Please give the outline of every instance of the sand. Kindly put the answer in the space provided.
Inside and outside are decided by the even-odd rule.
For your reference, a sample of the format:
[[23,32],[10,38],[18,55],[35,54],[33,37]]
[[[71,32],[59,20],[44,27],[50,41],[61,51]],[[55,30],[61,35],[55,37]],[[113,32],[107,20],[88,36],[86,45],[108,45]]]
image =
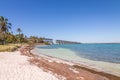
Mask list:
[[37,55],[30,52],[31,47],[27,46],[29,47],[23,47],[19,50],[21,51],[11,52],[0,52],[0,80],[120,80],[120,77],[119,77],[109,74],[103,72],[95,71],[94,69],[90,69],[83,66],[77,65],[74,63],[63,60],[56,58],[44,55]]
[[43,69],[37,67],[37,66],[30,64],[28,60],[31,58],[23,55],[20,55],[22,54],[18,51],[15,52],[0,52],[0,80],[59,80],[56,76],[49,72],[46,72],[42,70]]

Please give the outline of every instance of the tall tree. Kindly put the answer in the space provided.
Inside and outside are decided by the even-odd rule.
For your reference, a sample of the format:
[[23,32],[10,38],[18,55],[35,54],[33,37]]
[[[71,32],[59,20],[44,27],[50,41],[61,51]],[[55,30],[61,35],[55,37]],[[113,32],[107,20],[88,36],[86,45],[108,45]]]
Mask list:
[[4,16],[0,16],[0,34],[2,34],[3,38],[1,40],[3,41],[2,44],[5,44],[6,35],[7,31],[8,33],[11,28],[11,23],[8,23],[8,19],[3,17]]
[[7,33],[6,43],[16,43],[16,39],[15,35],[11,33]]
[[19,34],[19,44],[21,41],[21,34],[22,30],[19,28],[18,27],[17,31]]
[[17,31],[19,34],[19,36],[22,31],[20,28],[19,28],[18,27]]

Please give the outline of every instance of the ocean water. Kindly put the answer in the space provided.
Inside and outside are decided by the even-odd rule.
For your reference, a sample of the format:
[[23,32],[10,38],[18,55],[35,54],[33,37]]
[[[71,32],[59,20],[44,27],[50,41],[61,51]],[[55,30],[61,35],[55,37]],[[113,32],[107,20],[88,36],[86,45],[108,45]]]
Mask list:
[[65,44],[63,45],[56,45],[40,46],[35,46],[37,47],[33,49],[32,52],[39,55],[39,54],[51,56],[53,57],[62,59],[73,62],[94,68],[101,71],[107,72],[114,75],[120,76],[120,44]]
[[120,44],[65,44],[63,45],[57,45],[43,46],[39,46],[38,48],[50,50],[51,48],[51,50],[54,49],[60,49],[58,48],[68,49],[74,52],[74,54],[75,54],[80,57],[90,59],[90,60],[101,61],[113,63],[117,63],[120,64]]

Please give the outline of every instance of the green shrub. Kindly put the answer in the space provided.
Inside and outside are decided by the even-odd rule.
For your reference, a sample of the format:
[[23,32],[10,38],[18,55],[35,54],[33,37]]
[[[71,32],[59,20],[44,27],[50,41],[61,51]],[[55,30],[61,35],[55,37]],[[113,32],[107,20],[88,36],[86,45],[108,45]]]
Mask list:
[[46,42],[43,43],[46,45],[50,45],[50,43]]
[[18,44],[10,44],[8,45],[0,45],[0,52],[5,52],[6,51],[11,52],[16,50],[19,46]]

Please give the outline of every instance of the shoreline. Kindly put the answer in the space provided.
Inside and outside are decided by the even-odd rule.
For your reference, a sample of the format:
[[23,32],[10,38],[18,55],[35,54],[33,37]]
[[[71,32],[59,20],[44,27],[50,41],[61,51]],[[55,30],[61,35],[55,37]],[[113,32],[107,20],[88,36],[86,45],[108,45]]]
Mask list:
[[115,75],[120,77],[120,67],[119,69],[120,64],[106,62],[100,61],[95,61],[80,57],[76,55],[73,51],[66,49],[62,48],[54,49],[44,49],[34,48],[32,51],[39,55],[39,52],[41,54],[55,58],[61,59],[69,62],[76,63],[85,67],[86,67],[93,69],[97,69],[95,70],[100,71],[110,74]]
[[[56,58],[44,55],[39,55],[39,56],[34,53],[31,54],[37,56],[37,58],[35,58],[32,60],[30,60],[30,62],[40,67],[44,65],[41,65],[40,62],[42,62],[41,59],[38,58],[41,58],[46,61],[43,63],[45,64],[44,68],[46,65],[46,64],[50,64],[48,65],[51,66],[49,65],[54,63],[55,66],[55,64],[61,66],[61,67],[64,66],[67,66],[67,68],[73,68],[78,71],[75,71],[79,73],[81,72],[82,71],[83,71],[83,75],[82,72],[81,74],[79,74],[79,76],[78,75],[78,73],[77,76],[79,77],[80,76],[82,75],[83,76],[85,77],[82,77],[87,79],[84,80],[99,80],[95,78],[100,78],[100,80],[119,80],[120,78],[120,77],[107,73],[106,73],[102,71],[97,71],[99,70],[89,68],[89,66],[83,66],[79,64],[75,64],[71,62],[71,63],[67,61],[58,59],[59,58],[54,59]],[[94,78],[90,79],[90,78],[85,78],[88,76],[86,76],[86,72],[88,72],[87,75],[89,73],[92,78],[94,76]],[[74,77],[70,78],[69,79],[70,73],[68,77],[68,75],[65,75],[69,78],[66,80],[71,80],[75,78],[76,77],[72,78]],[[51,72],[59,74],[59,72],[53,71]],[[62,64],[62,66],[61,65],[59,64]],[[97,74],[97,77],[95,77],[96,76]],[[69,70],[68,72],[70,72]],[[65,76],[64,74],[63,76]]]
[[[1,63],[0,69],[1,67],[0,74],[1,72],[0,79],[3,80],[15,80],[20,77],[20,79],[26,80],[33,80],[34,78],[40,80],[38,79],[42,80],[44,79],[46,80],[45,76],[50,77],[46,79],[49,80],[120,80],[120,77],[110,74],[100,71],[95,70],[97,69],[93,69],[89,68],[89,66],[86,67],[86,66],[79,64],[78,64],[57,58],[44,55],[38,55],[35,53],[31,52],[33,48],[34,47],[28,46],[24,46],[19,49],[19,51],[15,52],[1,52],[0,57],[0,65]],[[25,75],[29,75],[30,76],[25,76]],[[5,77],[6,76],[8,77]],[[31,78],[32,76],[32,79]]]
[[[31,51],[35,48],[34,47],[28,46],[23,46],[18,50],[20,51],[12,52],[1,52],[0,57],[0,69],[1,67],[0,74],[0,80],[33,80],[44,80],[42,79],[47,80],[120,80],[120,77],[110,74],[100,71],[99,71],[95,69],[85,65],[79,64],[69,61],[66,60],[53,57],[42,54],[39,54],[39,55]],[[17,79],[18,78],[20,79]]]

